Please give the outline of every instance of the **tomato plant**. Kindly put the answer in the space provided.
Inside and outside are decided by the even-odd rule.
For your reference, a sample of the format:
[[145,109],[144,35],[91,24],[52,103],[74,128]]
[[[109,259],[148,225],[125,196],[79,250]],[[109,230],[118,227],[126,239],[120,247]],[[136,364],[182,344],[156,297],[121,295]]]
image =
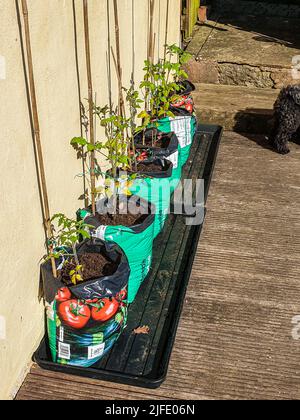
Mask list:
[[81,329],[85,327],[89,321],[91,317],[91,312],[88,306],[84,304],[77,300],[72,300],[65,302],[61,303],[58,309],[58,314],[61,321],[66,325],[72,328],[77,329]]
[[143,143],[145,139],[145,130],[149,125],[153,126],[157,125],[157,121],[165,117],[174,118],[171,106],[178,101],[183,105],[180,95],[182,88],[181,80],[187,78],[188,76],[183,67],[189,60],[192,56],[183,50],[175,45],[166,46],[166,55],[164,60],[160,60],[156,63],[150,60],[145,61],[144,73],[145,71],[144,80],[140,83],[140,88],[145,100],[145,109],[140,112],[139,116],[142,120],[142,125],[136,128],[136,132],[144,132]]
[[87,239],[91,238],[90,230],[95,227],[87,224],[83,221],[78,221],[71,219],[60,213],[53,216],[50,223],[55,223],[57,226],[52,225],[53,235],[50,241],[53,251],[50,255],[45,257],[46,262],[51,258],[58,259],[64,257],[71,257],[75,260],[76,268],[69,273],[71,281],[75,285],[83,280],[82,272],[84,268],[80,265],[79,258],[77,251],[77,246],[81,241],[82,238]]
[[104,298],[106,299],[102,299],[100,303],[92,308],[92,317],[95,321],[100,322],[105,322],[112,318],[114,316],[115,316],[118,311],[119,307],[119,302],[114,298]]

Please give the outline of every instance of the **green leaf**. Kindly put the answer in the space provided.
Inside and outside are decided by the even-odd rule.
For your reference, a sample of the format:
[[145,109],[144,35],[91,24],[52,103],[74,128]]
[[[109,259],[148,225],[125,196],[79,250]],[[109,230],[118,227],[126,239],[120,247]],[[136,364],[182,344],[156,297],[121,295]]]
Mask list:
[[82,238],[89,239],[91,238],[91,236],[88,232],[84,230],[80,230],[79,233],[84,237]]
[[86,145],[88,144],[87,140],[81,137],[76,137],[71,140],[71,145],[87,146]]

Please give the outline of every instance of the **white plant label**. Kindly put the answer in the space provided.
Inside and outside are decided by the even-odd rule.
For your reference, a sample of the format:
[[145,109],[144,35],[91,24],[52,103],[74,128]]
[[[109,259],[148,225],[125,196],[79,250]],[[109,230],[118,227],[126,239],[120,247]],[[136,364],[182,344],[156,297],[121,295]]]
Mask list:
[[59,332],[60,338],[58,339],[62,342],[64,342],[64,328],[62,327],[61,326]]
[[178,138],[181,148],[188,146],[192,143],[191,128],[191,117],[187,116],[189,117],[180,117],[172,120],[171,123],[171,131],[175,132]]
[[107,226],[99,226],[101,227],[97,228],[95,236],[99,239],[105,241],[105,237],[107,228]]
[[178,168],[179,154],[177,150],[176,152],[169,156],[168,157],[167,159],[173,163],[173,169],[177,169]]
[[58,356],[60,359],[69,360],[71,359],[71,350],[70,345],[59,342],[58,345]]
[[97,358],[102,356],[104,352],[105,347],[105,343],[102,343],[102,344],[95,346],[90,346],[88,349],[88,358],[89,360]]

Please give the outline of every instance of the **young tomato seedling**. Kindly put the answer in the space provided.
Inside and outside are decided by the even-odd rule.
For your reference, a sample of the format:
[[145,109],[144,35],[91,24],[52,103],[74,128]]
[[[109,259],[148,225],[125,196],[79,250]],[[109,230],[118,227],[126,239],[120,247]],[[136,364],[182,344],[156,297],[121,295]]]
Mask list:
[[[166,58],[155,63],[151,61],[145,61],[144,73],[144,79],[139,86],[145,99],[146,109],[141,111],[138,117],[142,119],[142,124],[135,131],[145,133],[146,128],[150,126],[156,126],[158,120],[166,117],[175,118],[171,108],[172,104],[179,98],[179,93],[182,88],[180,81],[188,77],[187,73],[183,70],[183,65],[188,62],[191,57],[190,55],[175,45],[166,46]],[[153,137],[153,146],[157,139]],[[143,137],[143,143],[145,143],[145,134]]]
[[75,285],[79,282],[83,281],[83,277],[82,273],[84,269],[80,264],[79,257],[77,251],[77,246],[80,242],[82,238],[87,239],[91,238],[90,230],[94,228],[83,221],[78,221],[68,218],[63,214],[55,214],[51,220],[51,223],[58,226],[53,226],[53,237],[51,238],[51,242],[54,252],[45,258],[46,261],[52,258],[57,259],[64,257],[74,258],[77,267],[69,273],[71,281]]

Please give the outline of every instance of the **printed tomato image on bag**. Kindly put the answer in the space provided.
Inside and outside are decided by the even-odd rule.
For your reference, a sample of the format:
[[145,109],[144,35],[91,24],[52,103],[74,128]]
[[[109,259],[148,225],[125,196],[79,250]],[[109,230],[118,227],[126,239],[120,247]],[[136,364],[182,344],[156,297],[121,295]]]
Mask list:
[[60,364],[82,367],[90,367],[101,360],[111,349],[116,342],[126,326],[127,320],[127,288],[130,270],[126,257],[117,246],[105,244],[98,240],[91,242],[85,242],[77,248],[80,261],[87,261],[87,257],[91,256],[92,261],[99,259],[99,254],[108,262],[103,267],[103,276],[83,282],[79,282],[77,286],[68,283],[67,277],[63,277],[69,270],[70,261],[61,261],[60,268],[60,279],[55,279],[51,273],[51,268],[48,262],[42,266],[42,273],[46,303],[47,322],[49,345],[53,361]]

